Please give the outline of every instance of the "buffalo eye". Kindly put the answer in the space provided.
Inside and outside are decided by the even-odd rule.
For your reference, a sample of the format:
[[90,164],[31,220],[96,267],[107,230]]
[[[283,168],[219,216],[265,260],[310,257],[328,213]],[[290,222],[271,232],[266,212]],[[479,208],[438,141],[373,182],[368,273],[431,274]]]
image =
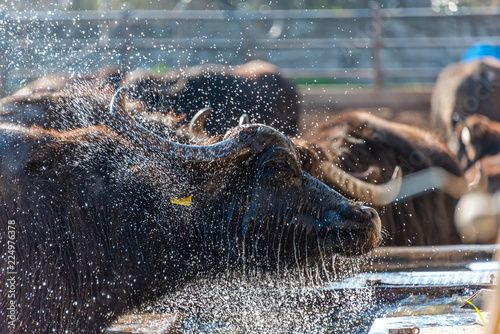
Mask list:
[[276,147],[266,151],[260,158],[259,164],[261,172],[267,176],[267,180],[272,183],[278,182],[277,185],[284,182],[287,186],[293,184],[300,185],[302,178],[302,169],[300,165],[299,160],[288,151],[280,147]]
[[268,167],[272,168],[278,171],[287,172],[291,172],[292,170],[291,166],[289,163],[282,161],[270,161],[270,164],[269,162]]
[[280,159],[276,160],[268,160],[264,165],[265,169],[273,174],[275,174],[276,178],[280,179],[284,181],[288,181],[292,182],[296,179],[300,179],[301,173],[288,162]]

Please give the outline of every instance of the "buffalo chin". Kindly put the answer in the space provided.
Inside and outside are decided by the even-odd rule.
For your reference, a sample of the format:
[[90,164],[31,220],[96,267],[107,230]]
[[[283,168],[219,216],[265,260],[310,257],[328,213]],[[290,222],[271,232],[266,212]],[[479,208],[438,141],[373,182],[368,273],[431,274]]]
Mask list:
[[318,240],[323,240],[324,244],[322,247],[312,247],[314,250],[323,252],[326,257],[336,254],[351,256],[356,256],[368,253],[379,245],[381,238],[381,229],[380,220],[378,217],[374,221],[364,222],[362,223],[358,222],[344,221],[343,226],[327,227],[322,227],[318,230],[312,230],[309,234],[314,234],[308,239],[316,239],[314,242],[318,243]]
[[[349,256],[353,256],[365,254],[377,247],[380,241],[380,234],[376,233],[375,229],[367,228],[356,232],[344,231],[340,233],[342,242],[339,245],[344,254]],[[356,238],[349,237],[355,233],[359,236]]]

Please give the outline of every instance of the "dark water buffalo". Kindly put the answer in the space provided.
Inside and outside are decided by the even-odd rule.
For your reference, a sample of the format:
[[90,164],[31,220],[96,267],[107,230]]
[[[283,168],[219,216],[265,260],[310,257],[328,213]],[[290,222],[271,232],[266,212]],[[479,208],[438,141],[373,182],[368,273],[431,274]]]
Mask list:
[[15,96],[29,96],[36,94],[59,92],[84,83],[89,84],[99,89],[102,89],[108,86],[112,87],[113,91],[117,90],[122,79],[125,74],[125,70],[115,66],[109,66],[100,69],[93,73],[76,75],[78,74],[60,73],[50,74],[34,80],[14,93]]
[[113,100],[111,109],[115,117],[110,128],[102,125],[59,131],[0,123],[0,215],[2,244],[0,262],[2,282],[0,317],[0,333],[27,333],[99,333],[120,314],[131,308],[181,286],[195,276],[231,269],[282,270],[299,265],[319,263],[335,253],[354,255],[368,252],[378,244],[381,227],[376,210],[346,199],[302,170],[300,159],[292,142],[278,131],[264,125],[249,125],[230,129],[221,141],[205,146],[183,145],[163,138],[143,128],[129,116],[124,100],[125,90],[120,90]]
[[212,107],[214,111],[210,119],[206,123],[205,128],[209,134],[222,134],[228,129],[238,125],[238,118],[243,113],[249,114],[252,121],[272,126],[288,135],[293,135],[297,133],[297,127],[300,112],[297,93],[289,80],[283,77],[276,66],[263,61],[254,61],[238,66],[225,66],[217,64],[209,64],[173,71],[165,75],[156,75],[142,71],[129,73],[122,82],[122,86],[130,88],[129,97],[145,101],[151,111],[157,111],[169,105],[179,113],[187,115],[186,120],[190,120],[198,110],[207,107]]
[[101,124],[104,119],[108,109],[109,103],[113,95],[111,89],[98,89],[87,82],[83,82],[80,84],[76,83],[59,90],[53,91],[49,90],[33,91],[29,90],[19,91],[12,95],[0,99],[0,121],[13,123],[24,126],[30,126],[37,125],[46,129],[65,130],[73,129],[78,127]]
[[[347,112],[321,124],[311,133],[296,142],[301,152],[304,170],[333,188],[347,195],[374,203],[380,214],[382,224],[388,235],[384,245],[423,245],[456,244],[462,242],[454,226],[453,216],[457,200],[439,191],[428,193],[421,196],[385,205],[391,196],[373,199],[369,189],[354,193],[350,190],[346,191],[341,187],[345,177],[338,170],[346,171],[351,175],[372,183],[381,184],[390,180],[396,166],[400,166],[404,176],[432,167],[439,167],[460,178],[462,173],[454,157],[445,146],[429,132],[409,126],[388,121],[364,112]],[[392,186],[388,186],[385,191],[389,191]]]
[[[102,125],[109,126],[109,105],[123,74],[119,69],[103,69],[102,71],[82,77],[68,79],[62,75],[60,80],[51,76],[41,78],[11,95],[0,99],[0,122],[7,122],[28,127],[34,126],[61,131],[65,131],[89,126]],[[174,137],[180,140],[183,136],[178,136],[178,124],[186,116],[177,116],[171,112],[150,112],[139,102],[128,101],[130,113],[144,126],[158,134],[169,137]]]
[[124,72],[118,68],[110,67],[86,75],[74,76],[64,73],[48,75],[35,80],[11,95],[0,99],[0,122],[8,122],[26,126],[38,125],[46,129],[67,130],[79,127],[100,124],[105,120],[111,98],[118,88]]
[[[442,139],[446,142],[451,138],[455,127],[458,122],[473,114],[481,114],[486,116],[495,121],[500,121],[500,61],[494,58],[486,58],[466,63],[461,62],[453,64],[445,68],[438,77],[432,93],[431,106],[431,120],[436,130]],[[457,148],[452,145],[450,148],[456,150]]]
[[150,129],[165,135],[170,135],[169,131],[184,127],[200,109],[210,106],[213,110],[211,118],[204,124],[207,134],[224,134],[226,130],[238,125],[238,117],[243,112],[249,113],[252,121],[270,125],[287,134],[295,134],[300,113],[297,95],[291,83],[280,74],[278,67],[263,61],[254,61],[240,66],[204,65],[174,71],[163,76],[139,70],[127,73],[119,68],[106,68],[91,74],[74,77],[62,74],[43,77],[29,84],[10,96],[0,99],[0,122],[11,122],[26,126],[39,125],[46,129],[68,130],[83,126],[102,124],[106,122],[105,114],[113,93],[120,85],[130,87],[129,96],[135,103],[131,112],[142,124],[147,123]]

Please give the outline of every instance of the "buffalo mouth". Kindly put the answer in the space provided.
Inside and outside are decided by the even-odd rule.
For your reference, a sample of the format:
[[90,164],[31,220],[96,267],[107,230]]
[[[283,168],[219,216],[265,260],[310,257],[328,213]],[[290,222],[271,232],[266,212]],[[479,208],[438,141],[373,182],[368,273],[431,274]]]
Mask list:
[[381,238],[381,222],[378,213],[370,207],[364,206],[357,206],[349,213],[348,217],[340,215],[337,211],[327,211],[320,215],[320,220],[310,215],[305,215],[303,219],[303,223],[298,233],[299,237],[296,243],[303,243],[303,247],[307,250],[307,258],[319,256],[331,256],[335,254],[354,256],[361,255],[369,252],[379,245]]
[[356,205],[348,205],[345,212],[341,214],[338,209],[327,210],[322,213],[314,212],[303,213],[290,219],[285,218],[279,226],[272,227],[271,224],[262,223],[266,220],[255,219],[249,224],[244,237],[245,260],[254,261],[257,265],[275,267],[277,263],[281,267],[296,266],[300,268],[304,265],[328,264],[335,255],[350,256],[356,256],[366,254],[379,245],[381,238],[381,221],[376,211],[372,208]]

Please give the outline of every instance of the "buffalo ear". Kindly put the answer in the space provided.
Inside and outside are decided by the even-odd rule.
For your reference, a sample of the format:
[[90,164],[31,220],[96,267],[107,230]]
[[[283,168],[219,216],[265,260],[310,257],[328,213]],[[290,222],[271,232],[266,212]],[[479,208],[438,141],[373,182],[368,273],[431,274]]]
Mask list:
[[321,170],[321,160],[318,154],[310,144],[304,141],[295,140],[294,143],[296,146],[297,151],[301,161],[302,169],[318,180],[323,181],[323,176]]

